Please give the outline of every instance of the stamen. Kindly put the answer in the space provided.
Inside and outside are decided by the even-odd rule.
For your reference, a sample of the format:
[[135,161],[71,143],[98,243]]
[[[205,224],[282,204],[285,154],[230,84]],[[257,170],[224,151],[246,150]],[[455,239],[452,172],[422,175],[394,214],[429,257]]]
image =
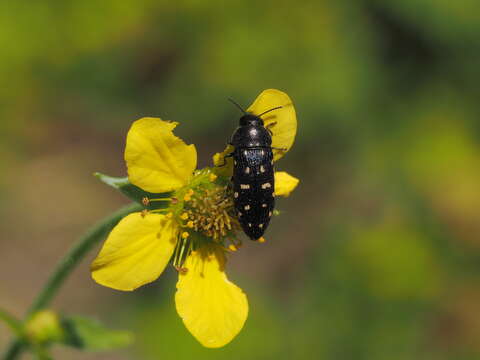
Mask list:
[[[240,225],[235,214],[233,198],[229,193],[230,189],[226,186],[219,186],[214,181],[218,178],[216,174],[210,173],[203,173],[201,181],[194,182],[196,185],[184,190],[181,195],[185,201],[183,213],[177,214],[180,221],[185,221],[182,226],[184,229],[188,228],[200,233],[216,242],[223,244],[226,236],[233,236],[234,232],[241,229]],[[234,242],[235,249],[237,248]]]
[[150,202],[155,202],[168,201],[168,202],[172,201],[172,198],[151,198],[144,197],[143,199],[142,197],[142,202],[145,206],[149,205]]
[[[192,241],[191,241],[187,239],[189,234],[185,231],[178,240],[176,246],[173,257],[173,265],[177,270],[181,272],[181,269],[184,269],[183,264],[191,252],[192,250]],[[184,234],[188,234],[185,237]]]
[[[167,211],[169,210],[167,209],[159,209],[149,210],[145,209],[144,211],[147,211],[149,213],[159,213],[161,214],[166,212]],[[168,214],[165,215],[168,217]]]
[[175,268],[179,273],[183,275],[187,273],[188,272],[188,268],[175,266]]

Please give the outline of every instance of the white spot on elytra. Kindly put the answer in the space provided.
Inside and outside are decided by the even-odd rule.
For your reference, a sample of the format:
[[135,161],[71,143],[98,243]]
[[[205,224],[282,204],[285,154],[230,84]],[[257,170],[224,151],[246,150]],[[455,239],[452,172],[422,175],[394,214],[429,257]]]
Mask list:
[[263,184],[262,184],[261,188],[262,186],[262,190],[263,189],[271,188],[271,184],[268,182]]
[[248,151],[246,149],[244,152],[245,157],[246,156],[248,155]]
[[250,168],[247,166],[244,171],[246,173],[244,174],[249,174],[250,172]]
[[247,224],[249,225],[247,226],[252,227],[252,224],[250,223]]
[[270,211],[269,210],[268,216],[271,217],[272,216],[272,212]]
[[258,226],[259,228],[263,228],[264,224],[259,224]]
[[261,150],[261,154],[263,157],[265,153],[264,150]]
[[240,184],[240,188],[243,189],[249,189],[250,187],[250,185],[248,184]]
[[242,215],[242,214],[239,210],[238,215],[240,218]]
[[267,206],[266,202],[265,204],[264,202],[262,205],[263,208],[266,208]]
[[249,210],[250,209],[250,205],[245,205],[244,208],[245,210]]
[[263,173],[265,172],[265,169],[263,165],[261,165],[260,168],[260,172]]
[[238,192],[234,192],[234,197],[237,198],[238,198],[239,194]]

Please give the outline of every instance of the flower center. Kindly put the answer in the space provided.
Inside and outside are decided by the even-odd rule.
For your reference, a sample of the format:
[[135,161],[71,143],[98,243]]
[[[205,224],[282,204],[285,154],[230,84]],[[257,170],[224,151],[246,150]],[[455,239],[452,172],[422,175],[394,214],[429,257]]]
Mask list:
[[201,233],[217,242],[221,242],[230,233],[234,232],[240,228],[239,224],[233,215],[233,199],[227,195],[227,186],[216,186],[208,189],[197,188],[194,190],[190,200],[184,202],[184,209],[188,216],[186,225],[195,231]]
[[213,241],[226,247],[229,240],[228,250],[235,251],[242,243],[236,239],[236,232],[242,228],[235,216],[233,197],[229,192],[228,183],[214,175],[209,168],[201,170],[197,171],[189,183],[184,187],[175,191],[172,197],[155,199],[144,198],[142,203],[146,206],[153,202],[165,202],[169,205],[160,209],[150,210],[150,212],[166,213],[168,217],[173,217],[182,229],[180,232],[173,258],[173,264],[179,271],[183,270],[183,263],[190,252],[199,248],[207,242]]
[[229,192],[228,185],[219,179],[208,169],[204,169],[197,172],[189,184],[175,193],[175,198],[180,200],[178,204],[179,208],[175,212],[175,217],[177,221],[184,230],[181,232],[174,256],[174,265],[179,271],[183,271],[183,262],[191,251],[199,248],[207,242],[212,241],[227,246],[226,241],[232,243],[227,247],[234,252],[240,246],[240,242],[236,238],[236,232],[241,229],[240,225],[235,216],[233,198]]

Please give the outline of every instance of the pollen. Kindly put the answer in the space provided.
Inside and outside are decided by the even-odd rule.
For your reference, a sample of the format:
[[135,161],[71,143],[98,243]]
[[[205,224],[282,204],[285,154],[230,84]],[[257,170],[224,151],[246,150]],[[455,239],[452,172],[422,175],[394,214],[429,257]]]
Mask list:
[[190,215],[186,212],[185,212],[181,214],[180,218],[183,220],[187,220],[189,216]]
[[210,174],[209,179],[212,183],[213,182],[217,179],[217,175],[213,174]]
[[200,185],[196,187],[190,202],[185,203],[184,211],[187,216],[184,220],[189,220],[186,225],[193,230],[213,239],[213,241],[220,242],[230,234],[240,229],[240,225],[235,215],[235,211],[234,207],[233,198],[230,194],[227,186],[219,186],[215,185],[210,182],[208,186]]
[[171,212],[170,212],[166,214],[166,217],[170,219],[171,218],[173,217],[173,213]]
[[185,239],[189,237],[191,235],[187,232],[183,232],[181,235],[182,238]]
[[260,243],[265,243],[266,241],[264,237],[260,237],[257,241]]

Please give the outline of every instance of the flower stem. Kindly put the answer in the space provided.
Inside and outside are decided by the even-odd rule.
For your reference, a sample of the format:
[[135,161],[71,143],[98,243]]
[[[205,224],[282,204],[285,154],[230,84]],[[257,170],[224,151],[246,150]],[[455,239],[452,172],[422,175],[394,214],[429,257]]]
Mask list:
[[[141,210],[142,208],[139,204],[133,203],[120,209],[97,223],[79,239],[57,265],[54,271],[41,291],[37,296],[28,310],[26,316],[26,320],[35,313],[48,305],[60,288],[65,280],[75,267],[92,248],[100,242],[109,231],[125,216],[132,212]],[[25,342],[20,339],[15,339],[7,349],[2,358],[4,360],[15,360],[25,347]]]

